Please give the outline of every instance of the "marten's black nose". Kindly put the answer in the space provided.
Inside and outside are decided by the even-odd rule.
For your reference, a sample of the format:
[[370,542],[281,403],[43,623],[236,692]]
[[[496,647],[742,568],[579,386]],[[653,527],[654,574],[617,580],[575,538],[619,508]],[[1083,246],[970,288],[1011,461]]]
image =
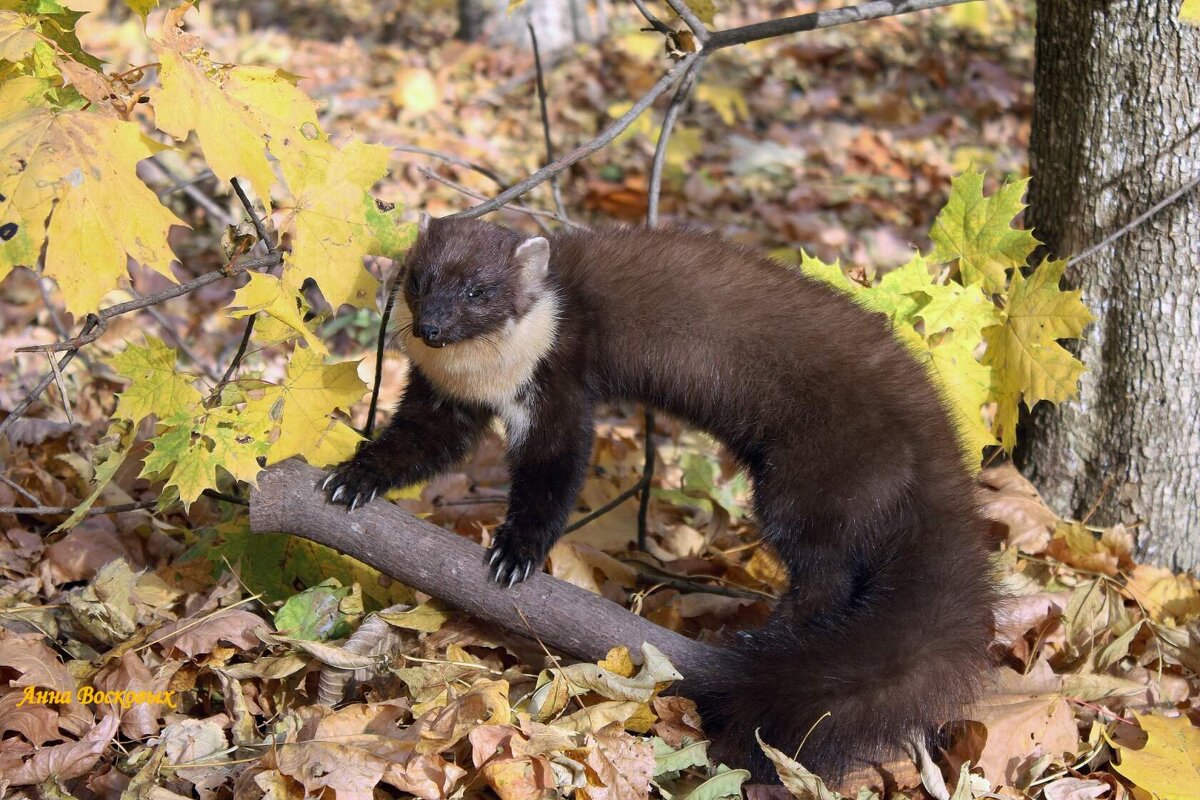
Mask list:
[[434,343],[439,341],[440,333],[440,329],[437,325],[429,323],[423,323],[418,326],[418,333],[421,339],[428,343]]

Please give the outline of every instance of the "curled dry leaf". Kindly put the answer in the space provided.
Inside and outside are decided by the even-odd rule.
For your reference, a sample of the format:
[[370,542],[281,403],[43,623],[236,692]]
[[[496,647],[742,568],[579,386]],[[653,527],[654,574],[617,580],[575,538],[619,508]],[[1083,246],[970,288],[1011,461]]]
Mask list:
[[[22,763],[9,765],[0,771],[12,786],[25,786],[41,784],[52,777],[60,781],[84,775],[94,766],[115,735],[119,724],[116,716],[110,714],[102,717],[99,723],[83,737],[77,741],[41,748],[32,753]],[[0,755],[0,766],[4,766],[3,757]]]

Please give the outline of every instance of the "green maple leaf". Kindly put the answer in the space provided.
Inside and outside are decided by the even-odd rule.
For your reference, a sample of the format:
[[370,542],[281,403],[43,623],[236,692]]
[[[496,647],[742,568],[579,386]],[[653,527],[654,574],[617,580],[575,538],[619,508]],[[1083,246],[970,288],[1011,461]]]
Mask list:
[[141,477],[167,480],[165,489],[175,488],[186,508],[207,489],[215,489],[218,485],[218,468],[235,479],[254,484],[261,469],[258,458],[267,454],[266,432],[259,424],[260,420],[233,407],[223,406],[210,409],[199,407],[181,411],[163,420],[160,433],[150,440],[153,448],[144,461]]
[[110,365],[121,375],[130,380],[129,386],[120,394],[115,416],[137,422],[151,414],[156,414],[161,420],[199,405],[203,398],[194,385],[194,377],[178,371],[176,364],[176,351],[154,336],[146,335],[146,346],[129,345],[125,350],[109,359]]
[[964,284],[982,283],[984,290],[991,293],[1001,293],[1007,285],[1007,270],[1022,267],[1038,243],[1030,232],[1013,228],[1010,222],[1026,207],[1021,201],[1028,183],[1028,178],[1003,185],[991,197],[983,194],[984,172],[969,171],[953,180],[949,200],[935,220],[931,234],[935,247],[932,260],[947,262],[957,260]]
[[1094,318],[1080,300],[1080,291],[1062,291],[1059,286],[1066,261],[1046,261],[1026,279],[1019,271],[1014,274],[1007,306],[1002,315],[1002,323],[985,328],[982,333],[987,346],[983,362],[994,369],[993,394],[997,402],[996,430],[1008,451],[1015,445],[1015,430],[1021,399],[1030,407],[1040,401],[1063,402],[1075,393],[1078,380],[1084,369],[1083,364],[1058,343],[1059,339],[1080,337],[1084,328]]

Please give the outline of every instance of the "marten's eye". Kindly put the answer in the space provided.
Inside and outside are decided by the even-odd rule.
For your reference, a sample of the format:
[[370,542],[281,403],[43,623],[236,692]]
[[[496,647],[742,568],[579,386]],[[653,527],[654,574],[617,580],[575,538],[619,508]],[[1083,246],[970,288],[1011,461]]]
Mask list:
[[407,281],[408,289],[411,294],[417,294],[419,286],[418,276],[415,270],[410,270]]
[[487,294],[487,290],[484,286],[476,285],[469,288],[466,294],[466,297],[471,300],[478,300],[483,298]]

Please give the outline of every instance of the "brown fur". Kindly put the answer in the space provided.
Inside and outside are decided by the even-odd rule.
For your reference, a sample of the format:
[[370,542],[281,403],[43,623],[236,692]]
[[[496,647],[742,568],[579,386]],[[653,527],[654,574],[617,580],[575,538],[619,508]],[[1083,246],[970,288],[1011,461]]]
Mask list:
[[[564,233],[549,240],[549,262],[513,231],[481,222],[433,221],[410,253],[405,303],[418,330],[429,318],[449,345],[431,348],[418,336],[406,336],[416,378],[387,431],[331,476],[333,499],[348,503],[386,486],[412,482],[461,458],[494,413],[521,431],[510,439],[511,489],[508,517],[497,532],[492,554],[497,580],[517,581],[539,566],[564,525],[589,463],[594,406],[607,400],[639,400],[711,433],[738,457],[753,479],[755,512],[764,537],[787,566],[792,583],[767,628],[744,637],[694,694],[723,756],[769,778],[771,768],[754,743],[754,733],[791,754],[820,717],[798,757],[812,770],[833,778],[857,762],[872,761],[955,716],[972,696],[985,659],[992,599],[981,518],[973,504],[973,485],[943,403],[926,373],[892,334],[888,321],[827,286],[713,235],[632,229]],[[471,360],[471,373],[508,388],[502,403],[443,378],[443,359]],[[529,377],[515,378],[498,353],[535,328],[549,340],[519,345],[540,355]],[[554,324],[521,328],[521,320],[545,298],[552,298]],[[465,299],[473,286],[490,286],[485,301]]]

